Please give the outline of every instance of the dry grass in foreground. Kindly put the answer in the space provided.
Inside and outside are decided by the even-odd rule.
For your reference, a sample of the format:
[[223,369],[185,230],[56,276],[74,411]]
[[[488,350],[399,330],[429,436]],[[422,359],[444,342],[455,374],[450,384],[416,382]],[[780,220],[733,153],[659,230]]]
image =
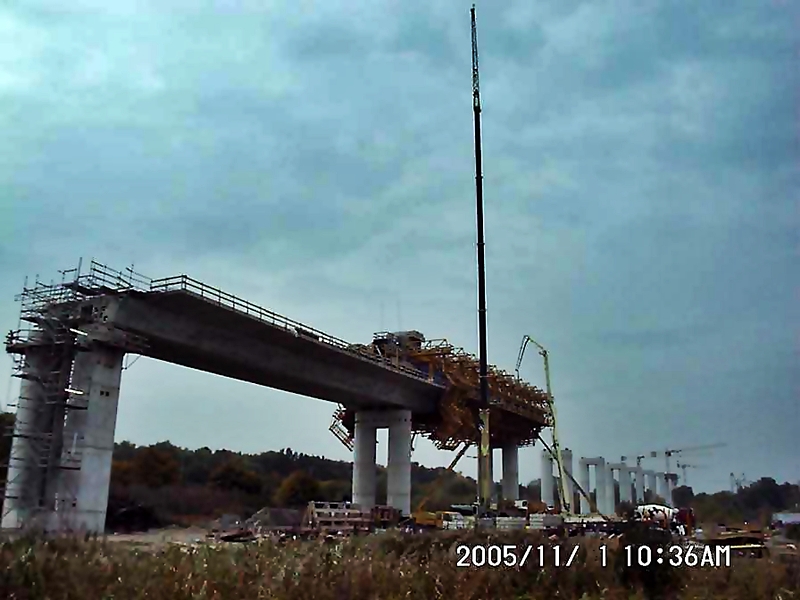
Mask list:
[[68,539],[47,541],[21,540],[0,545],[0,599],[129,599],[176,600],[194,598],[227,600],[264,598],[294,600],[438,599],[459,600],[486,598],[505,600],[675,598],[743,600],[800,598],[800,570],[797,565],[761,560],[742,561],[729,568],[681,570],[670,567],[639,571],[621,567],[619,553],[609,553],[609,565],[603,569],[596,558],[597,541],[581,540],[581,552],[570,568],[457,568],[455,546],[462,543],[542,544],[540,539],[511,534],[479,535],[471,533],[454,535],[423,535],[404,537],[393,534],[352,539],[339,544],[316,542],[292,542],[281,547],[267,542],[237,546],[173,546],[157,551],[143,551],[116,544]]

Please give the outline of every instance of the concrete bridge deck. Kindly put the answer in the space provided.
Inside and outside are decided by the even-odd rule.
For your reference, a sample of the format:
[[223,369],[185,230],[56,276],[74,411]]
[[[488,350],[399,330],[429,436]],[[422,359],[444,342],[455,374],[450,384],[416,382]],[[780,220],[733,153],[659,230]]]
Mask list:
[[[410,498],[410,462],[412,429],[430,436],[443,447],[477,441],[477,428],[471,413],[476,410],[477,364],[472,355],[444,343],[426,344],[419,331],[375,338],[371,345],[351,344],[185,276],[152,280],[92,263],[88,274],[64,270],[61,284],[37,282],[20,294],[22,320],[32,324],[32,328],[8,333],[5,350],[15,355],[16,374],[22,380],[3,504],[2,527],[22,527],[36,523],[49,529],[102,530],[105,517],[124,354],[133,353],[253,383],[340,404],[351,417],[349,429],[354,449],[353,501],[368,506],[374,503],[375,473],[375,429],[389,427],[389,503],[408,514]],[[504,448],[504,488],[515,494],[517,446],[531,442],[548,423],[547,399],[543,392],[491,366],[492,446]],[[399,338],[416,340],[412,346],[396,345]]]
[[435,412],[445,386],[429,381],[425,374],[380,360],[374,360],[349,350],[344,342],[308,327],[221,294],[186,277],[166,281],[163,286],[154,283],[154,291],[144,292],[132,291],[103,296],[108,325],[143,337],[147,342],[140,354],[158,359],[212,373],[340,404],[352,409],[405,408],[417,413]]

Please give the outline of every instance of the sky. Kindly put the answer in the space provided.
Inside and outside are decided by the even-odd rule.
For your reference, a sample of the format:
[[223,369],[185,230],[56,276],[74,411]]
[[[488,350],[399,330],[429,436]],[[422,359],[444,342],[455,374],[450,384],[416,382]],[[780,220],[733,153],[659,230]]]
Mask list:
[[[464,2],[335,1],[11,0],[0,5],[0,329],[16,329],[19,308],[14,299],[27,275],[51,279],[83,257],[157,278],[184,273],[353,343],[369,341],[376,330],[416,329],[477,353],[477,276],[469,4]],[[773,1],[691,2],[592,2],[541,0],[477,3],[481,80],[486,230],[489,362],[513,372],[521,337],[528,333],[550,350],[560,438],[576,455],[614,459],[653,451],[725,443],[711,452],[684,454],[689,484],[699,491],[729,489],[729,474],[800,481],[800,371],[798,367],[798,134],[797,3]],[[115,439],[254,452],[285,448],[347,461],[352,454],[327,431],[335,405],[142,358],[124,371]],[[420,441],[412,458],[428,466],[446,466],[453,456]],[[538,447],[520,451],[521,482],[539,477]],[[520,372],[526,380],[544,387],[541,359],[529,350]],[[5,405],[15,402],[17,386],[8,356],[0,364]],[[476,462],[467,455],[457,469],[474,476]],[[386,460],[386,431],[379,436],[378,459]],[[663,468],[663,460],[645,460],[646,468]]]

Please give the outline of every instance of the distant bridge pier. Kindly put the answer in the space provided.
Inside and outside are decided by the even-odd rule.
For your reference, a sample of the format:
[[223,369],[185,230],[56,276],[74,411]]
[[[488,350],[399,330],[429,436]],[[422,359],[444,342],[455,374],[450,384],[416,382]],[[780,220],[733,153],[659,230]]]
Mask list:
[[540,456],[540,469],[541,473],[540,488],[541,501],[548,506],[554,506],[554,491],[555,485],[553,473],[553,460],[547,449],[542,449]]
[[408,410],[359,410],[355,416],[355,427],[352,502],[367,511],[376,505],[376,454],[377,428],[389,428],[389,444],[387,474],[387,504],[400,510],[403,515],[409,515],[411,511],[411,449],[412,413]]
[[643,472],[645,480],[645,488],[650,494],[650,501],[652,501],[653,497],[657,494],[656,483],[657,482],[656,473],[654,470],[646,470]]
[[503,499],[511,501],[515,501],[519,499],[518,453],[518,447],[514,445],[502,447],[502,464],[503,468],[502,475],[502,487]]
[[[588,496],[591,492],[590,468],[594,466],[595,474],[595,506],[598,512],[602,514],[607,514],[606,499],[606,463],[604,457],[596,457],[592,458],[582,457],[579,462],[579,483]],[[581,493],[580,500],[580,514],[589,514],[592,512],[588,498]]]
[[645,481],[645,477],[644,470],[641,466],[631,467],[631,472],[635,474],[635,488],[636,502],[640,503],[644,502]]

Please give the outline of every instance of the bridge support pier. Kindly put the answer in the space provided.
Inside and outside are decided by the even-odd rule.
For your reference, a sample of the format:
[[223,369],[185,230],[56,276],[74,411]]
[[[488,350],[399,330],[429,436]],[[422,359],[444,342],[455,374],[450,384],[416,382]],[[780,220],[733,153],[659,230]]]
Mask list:
[[352,489],[352,502],[368,510],[375,506],[376,480],[376,426],[372,423],[368,412],[360,411],[355,416],[354,455]]
[[546,449],[542,449],[541,454],[541,472],[540,481],[541,501],[548,506],[554,506],[554,490],[553,461],[551,455]]
[[376,505],[376,431],[380,428],[389,428],[389,445],[387,471],[387,504],[400,510],[403,515],[409,515],[411,511],[411,449],[412,413],[408,410],[393,410],[391,411],[357,411],[355,419],[354,460],[353,475],[353,503],[367,511]]
[[665,502],[669,502],[669,494],[667,478],[666,474],[662,472],[656,472],[656,491],[657,495],[664,499]]
[[644,474],[644,469],[639,466],[635,467],[632,467],[631,472],[635,474],[635,488],[636,502],[640,503],[644,502],[644,491],[645,487]]
[[[579,482],[581,486],[587,494],[591,494],[590,468],[594,466],[595,474],[595,502],[598,513],[607,514],[606,497],[606,464],[605,459],[601,457],[589,458],[581,457],[579,464]],[[580,510],[581,514],[591,514],[591,509],[588,499],[581,494],[580,503]]]
[[50,528],[60,531],[66,529],[83,532],[102,533],[105,527],[118,403],[124,353],[120,350],[105,348],[96,348],[91,351],[78,353],[75,360],[71,388],[81,392],[68,407],[63,436],[62,466],[55,488],[55,507]]
[[632,494],[630,471],[630,467],[626,465],[619,469],[619,478],[620,502],[627,502],[629,503],[633,501]]
[[[573,512],[576,505],[575,502],[575,488],[571,476],[573,472],[573,454],[570,448],[563,448],[561,451],[561,459],[565,477],[564,488],[567,497],[565,502],[569,505],[569,510]],[[566,507],[562,507],[562,511],[566,509]]]
[[2,528],[15,529],[25,527],[45,526],[41,521],[42,507],[46,502],[42,496],[46,478],[46,462],[49,449],[48,442],[53,423],[52,404],[47,401],[47,374],[52,358],[47,347],[36,347],[26,352],[21,382],[12,442],[9,459],[2,511]]
[[411,450],[412,416],[411,411],[405,410],[398,410],[389,415],[389,436],[387,498],[387,503],[394,508],[399,509],[404,516],[410,514],[411,494]]
[[503,467],[502,476],[502,485],[503,499],[511,501],[515,501],[519,499],[518,453],[518,447],[515,445],[502,447],[502,463]]
[[651,470],[646,470],[643,472],[645,480],[645,489],[650,492],[650,501],[652,501],[652,497],[657,494],[656,485],[657,480],[655,471]]
[[87,346],[76,350],[54,334],[48,340],[45,335],[33,336],[26,349],[19,375],[22,379],[2,512],[2,528],[35,529],[57,532],[103,533],[105,526],[119,391],[124,352],[99,345]]

